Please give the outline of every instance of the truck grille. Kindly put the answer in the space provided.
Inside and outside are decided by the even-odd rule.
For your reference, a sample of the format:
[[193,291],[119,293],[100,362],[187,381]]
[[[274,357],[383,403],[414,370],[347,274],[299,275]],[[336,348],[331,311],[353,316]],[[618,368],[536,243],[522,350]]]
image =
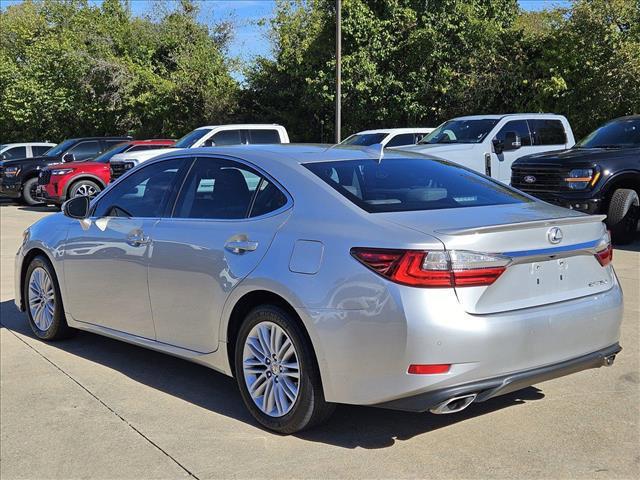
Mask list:
[[134,167],[134,162],[123,162],[121,163],[114,163],[110,164],[110,169],[111,181],[121,176],[129,170]]
[[544,199],[551,198],[554,194],[562,192],[571,191],[564,179],[568,176],[569,170],[561,166],[551,166],[547,164],[527,164],[525,165],[516,165],[512,166],[511,185],[516,188],[535,196]]
[[46,185],[50,183],[51,177],[51,171],[47,170],[41,170],[39,174],[38,181],[38,185]]

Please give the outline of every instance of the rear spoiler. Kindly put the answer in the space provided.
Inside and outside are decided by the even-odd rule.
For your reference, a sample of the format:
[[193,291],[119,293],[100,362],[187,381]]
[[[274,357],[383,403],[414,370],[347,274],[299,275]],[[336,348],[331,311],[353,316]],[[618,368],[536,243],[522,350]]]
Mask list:
[[436,233],[444,234],[453,236],[486,233],[500,232],[518,229],[524,229],[565,225],[603,222],[606,218],[606,215],[583,215],[585,216],[565,217],[550,219],[538,220],[486,226],[473,227],[460,229],[453,229],[435,230]]

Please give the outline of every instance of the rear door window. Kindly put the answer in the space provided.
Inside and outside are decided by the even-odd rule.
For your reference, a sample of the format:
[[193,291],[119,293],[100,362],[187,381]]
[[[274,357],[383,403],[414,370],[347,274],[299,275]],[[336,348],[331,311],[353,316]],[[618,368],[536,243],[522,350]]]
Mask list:
[[33,156],[41,156],[45,154],[48,150],[52,148],[52,146],[31,146],[32,150]]
[[249,143],[256,144],[277,144],[281,143],[280,136],[278,131],[273,129],[253,129],[249,131]]
[[309,163],[304,166],[356,205],[371,213],[424,210],[495,205],[530,202],[531,200],[519,193],[463,167],[443,161],[412,158],[392,158],[379,162],[373,159]]
[[543,120],[538,119],[534,120],[528,120],[529,128],[532,135],[533,145],[561,145],[567,142],[564,126],[560,120]]

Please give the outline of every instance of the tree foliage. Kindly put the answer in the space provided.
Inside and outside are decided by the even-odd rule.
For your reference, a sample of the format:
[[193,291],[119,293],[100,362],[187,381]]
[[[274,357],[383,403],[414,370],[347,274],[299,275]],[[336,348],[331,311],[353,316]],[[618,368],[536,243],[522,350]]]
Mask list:
[[[640,111],[640,45],[638,37],[640,6],[637,0],[577,0],[571,8],[531,13],[522,11],[514,0],[343,0],[343,131],[349,133],[367,128],[402,126],[433,126],[455,115],[525,111],[550,111],[567,114],[579,134],[583,135],[606,119]],[[242,104],[248,115],[285,123],[296,138],[315,141],[332,139],[335,71],[335,13],[333,0],[279,0],[272,24],[273,59],[260,58],[249,70]]]
[[178,136],[203,123],[224,122],[235,107],[238,86],[229,73],[228,62],[223,53],[228,36],[215,35],[219,30],[212,30],[197,22],[195,5],[184,0],[178,10],[164,12],[157,21],[132,17],[128,2],[121,0],[104,0],[100,6],[81,0],[45,0],[37,3],[28,0],[0,12],[0,135],[1,141],[39,139],[59,140],[70,136],[133,133],[141,137]]

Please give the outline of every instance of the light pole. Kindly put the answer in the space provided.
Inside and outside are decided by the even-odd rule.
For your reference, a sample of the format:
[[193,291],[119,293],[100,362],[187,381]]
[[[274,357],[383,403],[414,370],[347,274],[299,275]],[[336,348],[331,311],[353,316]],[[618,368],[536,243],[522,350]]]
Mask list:
[[340,143],[341,139],[341,0],[336,0],[336,87],[335,110],[335,143]]

